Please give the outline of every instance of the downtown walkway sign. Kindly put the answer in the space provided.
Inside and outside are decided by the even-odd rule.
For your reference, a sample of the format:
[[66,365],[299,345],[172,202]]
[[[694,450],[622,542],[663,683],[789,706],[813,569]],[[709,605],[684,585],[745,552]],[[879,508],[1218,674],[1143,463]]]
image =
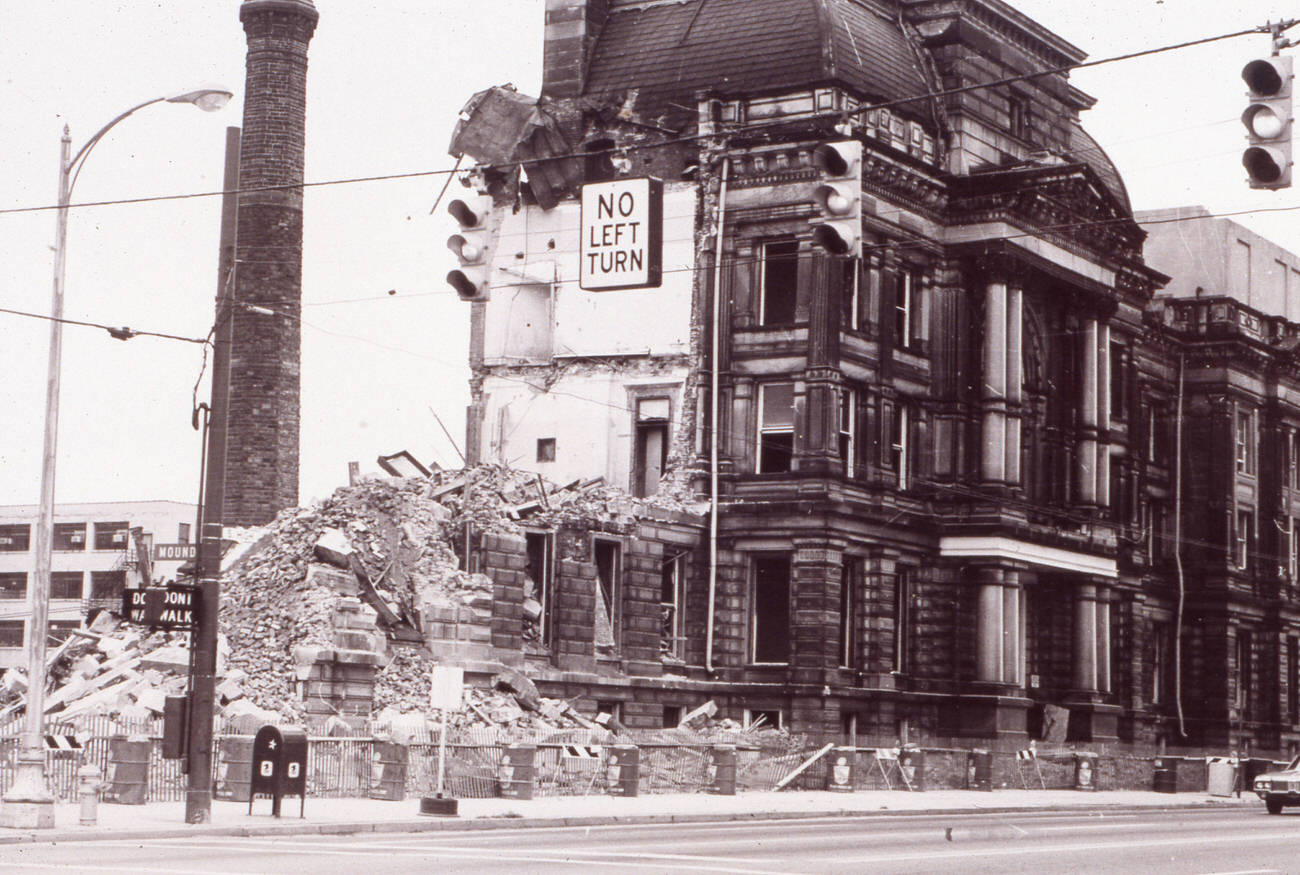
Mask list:
[[124,590],[122,615],[130,622],[171,631],[188,631],[192,629],[197,605],[196,590],[188,585],[173,584],[168,586]]
[[580,225],[580,288],[589,291],[658,287],[662,282],[663,185],[661,180],[643,177],[587,184],[582,187]]

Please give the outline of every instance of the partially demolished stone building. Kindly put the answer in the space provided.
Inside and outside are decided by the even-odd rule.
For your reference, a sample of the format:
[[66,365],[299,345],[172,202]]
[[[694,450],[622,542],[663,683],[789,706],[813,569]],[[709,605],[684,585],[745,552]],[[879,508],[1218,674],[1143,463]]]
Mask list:
[[[451,145],[473,189],[452,210],[468,231],[449,241],[470,270],[483,258],[482,274],[448,278],[472,307],[470,460],[533,468],[553,482],[599,478],[639,495],[668,494],[707,502],[703,523],[675,522],[668,537],[530,532],[526,566],[551,658],[538,685],[598,692],[628,725],[653,726],[708,698],[734,719],[764,720],[825,737],[962,737],[1000,746],[1021,745],[1067,711],[1071,740],[1214,744],[1250,737],[1258,747],[1285,747],[1298,741],[1294,497],[1270,463],[1296,447],[1300,380],[1292,353],[1300,327],[1234,303],[1156,299],[1168,277],[1144,264],[1143,239],[1118,172],[1078,119],[1094,102],[1061,72],[1027,75],[1080,63],[1085,53],[999,0],[547,0],[543,88],[537,99],[503,86],[476,94],[465,107]],[[593,292],[580,288],[580,189],[587,184],[644,177],[662,181],[662,269],[657,286]],[[818,236],[819,145],[853,143],[862,242],[839,254]],[[576,602],[583,567],[599,605]],[[611,640],[595,642],[603,607]]]

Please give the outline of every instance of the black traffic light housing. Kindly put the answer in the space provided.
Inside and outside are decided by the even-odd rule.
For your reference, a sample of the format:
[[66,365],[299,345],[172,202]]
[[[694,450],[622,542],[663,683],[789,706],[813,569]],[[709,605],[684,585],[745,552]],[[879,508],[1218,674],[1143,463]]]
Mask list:
[[820,144],[813,150],[812,159],[823,178],[814,188],[812,197],[818,214],[812,218],[814,243],[835,254],[857,257],[861,256],[862,234],[862,143],[854,139]]
[[1242,162],[1247,172],[1251,189],[1274,190],[1291,186],[1292,172],[1292,131],[1293,125],[1292,94],[1293,74],[1291,56],[1274,55],[1268,58],[1250,61],[1242,70],[1242,78],[1247,83],[1249,103],[1240,118],[1246,128],[1249,145],[1242,155]]
[[446,278],[461,300],[473,302],[489,300],[491,264],[497,236],[491,198],[484,195],[471,203],[457,198],[448,204],[448,211],[458,222],[461,230],[447,239],[447,246],[457,257],[460,267],[449,272]]

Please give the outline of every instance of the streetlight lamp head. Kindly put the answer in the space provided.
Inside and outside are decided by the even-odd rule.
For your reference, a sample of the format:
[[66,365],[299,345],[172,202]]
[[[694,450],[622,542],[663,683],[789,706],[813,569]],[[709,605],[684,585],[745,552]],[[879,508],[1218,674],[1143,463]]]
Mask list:
[[223,86],[217,85],[205,85],[165,98],[166,102],[179,103],[190,103],[207,112],[217,111],[225,106],[233,96],[233,92]]

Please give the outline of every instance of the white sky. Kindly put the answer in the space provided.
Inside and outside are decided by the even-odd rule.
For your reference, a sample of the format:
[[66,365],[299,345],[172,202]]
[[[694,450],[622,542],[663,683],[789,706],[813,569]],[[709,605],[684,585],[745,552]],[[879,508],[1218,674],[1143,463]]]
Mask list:
[[[458,443],[463,443],[468,310],[445,285],[451,218],[429,213],[444,176],[308,188],[305,215],[301,500],[305,504],[345,482],[348,460],[376,472],[375,456],[407,448],[419,458],[456,466],[458,458],[430,411],[436,411]],[[241,125],[245,43],[236,0],[198,3],[121,0],[111,3],[0,0],[5,45],[0,64],[0,209],[47,205],[55,201],[59,131],[71,125],[74,152],[100,125],[133,104],[203,82],[222,82],[237,93],[228,108],[210,116],[187,106],[153,105],[124,122],[96,147],[74,192],[76,202],[219,190],[225,127]],[[529,95],[539,91],[544,0],[400,3],[316,1],[322,18],[309,49],[306,174],[307,182],[450,168],[446,147],[457,112],[473,91],[511,81]],[[1268,53],[1268,37],[1251,36],[1077,72],[1071,81],[1100,100],[1083,121],[1121,169],[1136,209],[1201,203],[1218,212],[1298,206],[1300,194],[1249,191],[1241,165],[1244,62]],[[57,490],[58,502],[196,498],[200,445],[189,419],[202,356],[198,345],[141,337],[122,343],[100,329],[65,328]],[[206,336],[214,316],[219,198],[74,209],[69,232],[66,317],[194,337]],[[1298,11],[1285,3],[1213,0],[1023,0],[1012,5],[1098,58],[1250,28]],[[45,321],[0,314],[0,505],[38,501],[48,332]],[[0,307],[49,313],[54,213],[0,213]],[[1292,250],[1300,251],[1299,210],[1235,218]]]

